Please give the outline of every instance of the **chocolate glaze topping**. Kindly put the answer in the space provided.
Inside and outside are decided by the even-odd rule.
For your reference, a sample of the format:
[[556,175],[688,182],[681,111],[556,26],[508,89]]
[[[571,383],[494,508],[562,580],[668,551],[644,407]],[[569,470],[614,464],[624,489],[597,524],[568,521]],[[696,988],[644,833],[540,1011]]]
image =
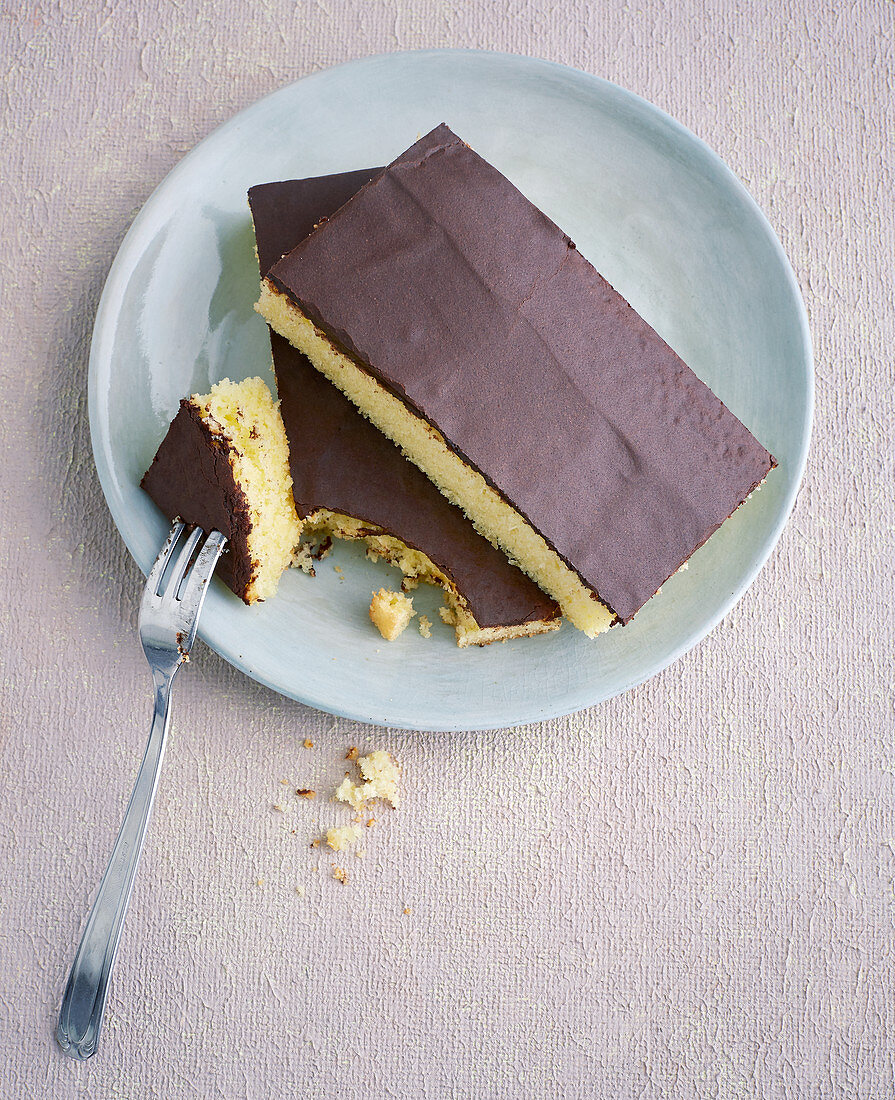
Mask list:
[[248,189],[248,200],[253,219],[259,265],[262,277],[287,252],[306,237],[360,190],[363,185],[382,172],[382,167],[304,179],[261,184]]
[[[428,556],[454,582],[480,627],[511,626],[558,617],[559,607],[476,531],[468,519],[383,435],[286,340],[270,332],[281,412],[288,437],[296,508],[302,518],[321,508],[340,512],[380,528]],[[249,191],[262,276],[285,251],[308,234],[380,170],[371,170],[311,179],[259,185]]]
[[227,551],[221,558],[216,572],[239,597],[244,598],[253,573],[246,540],[252,525],[246,497],[235,481],[227,454],[229,445],[205,425],[198,410],[187,400],[182,400],[178,411],[141,485],[164,514],[172,521],[178,517],[207,531],[218,529],[228,538]]
[[638,610],[766,476],[776,461],[658,335],[577,251],[569,238],[500,174],[442,124],[394,161],[270,270],[267,278],[364,369],[441,432],[452,448],[484,476],[542,535],[579,576],[625,622]]

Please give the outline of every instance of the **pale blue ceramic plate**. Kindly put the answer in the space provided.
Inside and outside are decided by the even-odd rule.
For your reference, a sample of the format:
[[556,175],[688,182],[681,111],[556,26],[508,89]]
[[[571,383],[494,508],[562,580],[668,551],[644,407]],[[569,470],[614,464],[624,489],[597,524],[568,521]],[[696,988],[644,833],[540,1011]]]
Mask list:
[[265,325],[253,311],[259,284],[245,190],[252,184],[385,164],[430,128],[444,120],[567,231],[590,260],[773,452],[781,463],[764,486],[629,625],[592,642],[567,625],[553,636],[461,651],[434,613],[437,598],[417,596],[437,625],[428,641],[412,628],[391,645],[380,640],[366,617],[370,592],[396,574],[345,545],[323,563],[315,579],[290,570],[275,600],[247,609],[216,580],[207,600],[199,634],[221,655],[255,679],[315,707],[368,722],[424,729],[487,728],[543,719],[597,703],[651,677],[701,639],[742,595],[778,540],[804,468],[812,411],[811,348],[805,313],[790,266],[773,231],[741,184],[707,146],[651,104],[601,79],[539,60],[480,52],[438,51],[372,57],[310,76],[259,101],[222,126],[182,160],[150,198],[130,229],[110,272],[97,316],[90,359],[90,421],[97,468],[115,523],[144,573],[154,559],[169,526],[138,485],[182,397],[221,379],[261,374],[272,382]]

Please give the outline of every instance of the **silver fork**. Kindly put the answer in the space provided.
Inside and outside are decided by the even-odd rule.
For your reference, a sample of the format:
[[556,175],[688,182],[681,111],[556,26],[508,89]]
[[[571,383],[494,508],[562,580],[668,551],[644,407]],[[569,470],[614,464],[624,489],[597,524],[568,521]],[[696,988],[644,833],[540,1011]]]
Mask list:
[[66,1054],[83,1061],[96,1052],[111,975],[155,796],[169,727],[171,686],[177,669],[186,661],[196,635],[198,620],[209,582],[227,539],[214,530],[195,554],[205,532],[194,528],[174,557],[186,525],[176,521],[148,577],[139,614],[139,635],[150,667],[155,691],[155,707],[149,740],[113,851],[90,913],[68,980],[57,1026],[57,1040]]

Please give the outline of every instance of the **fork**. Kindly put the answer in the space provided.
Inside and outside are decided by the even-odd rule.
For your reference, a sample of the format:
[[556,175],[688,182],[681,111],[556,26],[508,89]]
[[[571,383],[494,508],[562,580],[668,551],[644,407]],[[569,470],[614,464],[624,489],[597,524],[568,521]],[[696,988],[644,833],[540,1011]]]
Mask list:
[[177,520],[147,579],[139,614],[139,636],[151,670],[155,693],[155,708],[148,743],[113,851],[90,913],[67,983],[56,1032],[59,1044],[69,1056],[84,1061],[96,1052],[112,971],[155,796],[170,723],[170,698],[173,679],[180,665],[185,662],[195,639],[199,616],[209,582],[227,540],[219,531],[212,531],[195,554],[205,532],[197,528],[190,533],[174,557],[187,525]]

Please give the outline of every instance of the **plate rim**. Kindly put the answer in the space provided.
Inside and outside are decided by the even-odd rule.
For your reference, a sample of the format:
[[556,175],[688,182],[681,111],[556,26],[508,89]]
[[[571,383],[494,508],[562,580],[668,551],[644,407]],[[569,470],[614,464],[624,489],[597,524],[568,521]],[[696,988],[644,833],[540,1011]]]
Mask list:
[[601,704],[651,679],[705,639],[740,600],[769,560],[791,515],[804,478],[813,432],[815,396],[814,352],[807,311],[794,269],[774,228],[750,191],[718,153],[685,125],[647,99],[603,77],[558,62],[525,54],[469,48],[439,48],[381,52],[327,66],[267,92],[219,124],[182,156],[150,193],[127,229],[108,270],[94,320],[88,362],[88,418],[94,462],[105,500],[122,541],[145,576],[152,562],[144,562],[125,534],[131,515],[115,491],[112,467],[104,448],[99,383],[109,319],[115,316],[131,271],[129,257],[154,218],[165,194],[202,154],[205,147],[241,125],[247,115],[277,96],[284,96],[297,87],[330,79],[339,72],[408,59],[467,58],[483,65],[496,64],[556,72],[564,78],[600,87],[603,93],[630,104],[667,127],[677,139],[695,148],[743,201],[778,262],[795,308],[802,353],[800,361],[804,406],[802,435],[792,460],[792,480],[777,515],[751,565],[719,605],[719,609],[674,648],[651,659],[612,689],[574,702],[536,708],[543,713],[531,716],[532,707],[523,708],[528,716],[510,714],[507,722],[473,725],[463,722],[411,721],[405,713],[398,718],[376,716],[314,692],[312,684],[299,693],[255,669],[247,661],[209,638],[200,623],[199,637],[228,663],[274,692],[338,717],[392,728],[447,732],[499,729],[565,716]]

